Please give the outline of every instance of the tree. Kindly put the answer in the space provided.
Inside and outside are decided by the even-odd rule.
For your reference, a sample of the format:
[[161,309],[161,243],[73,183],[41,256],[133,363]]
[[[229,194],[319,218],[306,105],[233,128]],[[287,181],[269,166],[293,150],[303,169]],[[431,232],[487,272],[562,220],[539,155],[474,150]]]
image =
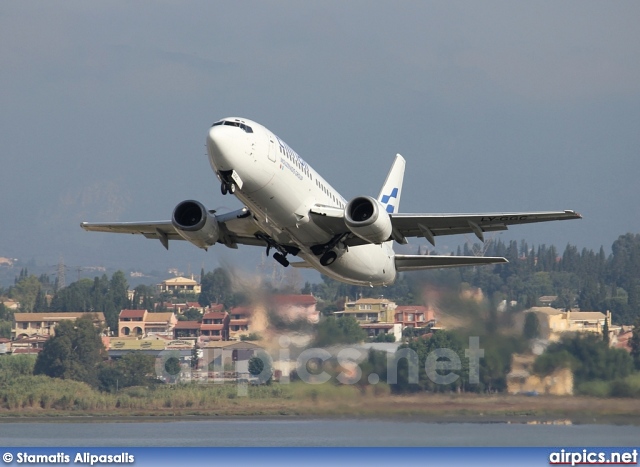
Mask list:
[[136,352],[130,352],[125,355],[116,362],[116,366],[120,371],[124,377],[122,384],[124,386],[139,386],[144,385],[149,381],[149,377],[154,375],[154,357]]
[[202,314],[201,311],[195,308],[188,308],[182,315],[178,316],[178,319],[182,321],[198,321],[202,318]]
[[361,342],[365,340],[367,336],[366,332],[361,328],[355,318],[348,316],[337,318],[331,316],[320,321],[316,328],[316,336],[314,342],[314,346],[319,347],[324,347],[339,344],[352,344]]
[[196,341],[192,350],[191,355],[191,359],[190,363],[193,370],[197,370],[199,365],[200,353],[200,349]]
[[379,333],[373,340],[374,342],[385,343],[392,343],[396,341],[394,334],[390,333]]
[[201,292],[198,298],[199,305],[206,307],[213,303],[224,303],[227,308],[231,307],[235,305],[234,294],[232,289],[231,278],[227,271],[221,268],[216,268],[213,272],[209,272],[204,275],[201,281]]
[[154,357],[137,352],[130,352],[118,360],[105,362],[100,366],[98,371],[99,389],[104,391],[115,392],[122,388],[134,386],[145,386],[154,381]]
[[24,312],[33,312],[37,298],[41,288],[40,282],[36,276],[27,276],[20,279],[12,290],[12,296],[20,302],[20,309]]
[[260,384],[269,383],[273,375],[273,371],[271,362],[271,358],[265,351],[260,351],[258,355],[254,356],[249,360],[248,365],[248,370],[251,375],[258,378]]
[[[465,356],[459,336],[449,331],[436,331],[431,338],[422,338],[416,339],[399,347],[399,355],[403,354],[401,349],[408,349],[414,352],[418,358],[418,383],[412,382],[409,376],[410,372],[409,364],[406,358],[400,358],[397,363],[398,375],[397,383],[392,386],[393,392],[413,392],[421,390],[426,390],[436,392],[450,391],[465,388],[468,382],[468,360]],[[461,364],[461,369],[450,373],[444,369],[444,375],[437,370],[432,370],[436,373],[428,375],[426,371],[427,358],[434,358],[430,354],[435,351],[452,352],[456,354]],[[449,383],[444,383],[435,376],[443,376],[447,373],[456,379]],[[447,360],[447,356],[439,356],[436,352],[437,361]]]
[[523,331],[523,337],[526,339],[531,339],[538,338],[540,334],[540,325],[539,320],[535,312],[526,313]]
[[640,370],[640,317],[636,322],[632,332],[632,336],[630,340],[631,354],[634,360],[635,369]]
[[74,320],[63,320],[55,327],[55,335],[45,343],[43,349],[38,355],[34,369],[34,375],[42,374],[52,377],[82,381],[94,387],[98,387],[98,366],[106,355],[99,331],[94,325],[92,317],[87,316]]
[[627,352],[621,349],[609,348],[604,342],[600,336],[594,334],[563,337],[561,341],[550,345],[544,353],[535,360],[534,370],[541,374],[547,374],[557,368],[570,366],[574,372],[574,377],[576,384],[597,380],[610,381],[628,376],[633,370],[633,359]]
[[119,270],[112,275],[109,286],[109,293],[111,301],[117,310],[125,309],[129,307],[128,292],[128,285],[125,274]]
[[4,305],[4,303],[0,302],[0,320],[7,321],[12,321],[13,319],[13,312]]
[[119,311],[129,307],[128,294],[128,285],[123,271],[116,271],[109,280],[105,273],[100,277],[96,277],[92,280],[87,278],[81,279],[62,289],[58,289],[51,302],[50,309],[54,311],[90,311],[103,312],[108,326],[112,331],[117,329]]
[[38,290],[35,301],[34,306],[34,311],[39,312],[43,312],[47,311],[48,307],[44,292],[43,291],[42,287],[41,286]]

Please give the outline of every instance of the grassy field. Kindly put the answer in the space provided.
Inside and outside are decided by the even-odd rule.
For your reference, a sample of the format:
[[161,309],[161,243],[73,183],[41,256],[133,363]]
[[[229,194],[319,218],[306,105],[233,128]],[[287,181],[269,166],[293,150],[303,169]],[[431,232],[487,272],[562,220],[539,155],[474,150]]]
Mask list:
[[368,386],[364,392],[353,386],[339,386],[330,384],[314,385],[299,383],[284,385],[253,386],[245,387],[246,395],[234,384],[193,384],[163,385],[151,389],[139,387],[128,388],[113,394],[99,392],[82,383],[39,376],[20,376],[4,384],[0,391],[0,417],[5,421],[38,418],[54,419],[89,416],[93,421],[120,418],[143,419],[165,417],[364,417],[445,422],[474,422],[489,421],[522,422],[568,420],[574,423],[611,423],[640,424],[640,399],[602,398],[579,396],[570,397],[457,394],[436,394],[392,395],[386,385]]

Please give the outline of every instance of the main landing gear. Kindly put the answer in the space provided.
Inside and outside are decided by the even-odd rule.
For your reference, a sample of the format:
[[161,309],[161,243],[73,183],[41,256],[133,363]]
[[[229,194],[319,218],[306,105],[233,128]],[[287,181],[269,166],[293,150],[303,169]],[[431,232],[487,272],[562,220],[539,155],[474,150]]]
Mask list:
[[290,264],[290,262],[286,259],[285,255],[282,254],[278,252],[276,252],[275,254],[274,252],[273,258],[278,262],[284,267],[288,267]]
[[320,256],[320,262],[322,266],[328,266],[334,263],[346,250],[346,246],[342,243],[348,234],[337,235],[329,242],[325,244],[312,246],[311,250],[316,256]]
[[332,250],[331,250],[327,252],[320,258],[320,262],[322,266],[328,266],[334,263],[338,256],[336,252]]
[[284,267],[288,267],[290,264],[286,257],[288,253],[289,254],[297,255],[299,253],[300,249],[296,247],[285,245],[281,245],[276,242],[270,237],[262,233],[258,233],[254,235],[259,239],[263,241],[267,244],[266,253],[268,257],[269,254],[272,247],[278,251],[273,254],[273,258]]

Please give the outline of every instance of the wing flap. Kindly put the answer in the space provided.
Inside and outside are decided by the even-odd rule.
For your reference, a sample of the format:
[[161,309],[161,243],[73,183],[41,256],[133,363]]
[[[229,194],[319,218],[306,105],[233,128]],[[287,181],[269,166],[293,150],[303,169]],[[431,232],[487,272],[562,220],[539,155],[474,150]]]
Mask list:
[[435,255],[395,255],[395,262],[396,268],[398,272],[407,271],[438,268],[466,266],[473,266],[493,264],[507,263],[506,258],[500,257],[453,256]]

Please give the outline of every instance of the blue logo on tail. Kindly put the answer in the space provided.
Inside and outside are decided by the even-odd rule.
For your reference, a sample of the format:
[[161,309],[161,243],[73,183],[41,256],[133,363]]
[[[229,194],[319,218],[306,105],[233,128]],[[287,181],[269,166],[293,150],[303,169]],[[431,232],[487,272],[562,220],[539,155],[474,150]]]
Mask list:
[[398,188],[393,188],[393,189],[389,195],[383,195],[380,200],[382,204],[388,205],[386,207],[386,211],[389,213],[393,213],[396,207],[389,203],[392,198],[397,198],[398,194]]

